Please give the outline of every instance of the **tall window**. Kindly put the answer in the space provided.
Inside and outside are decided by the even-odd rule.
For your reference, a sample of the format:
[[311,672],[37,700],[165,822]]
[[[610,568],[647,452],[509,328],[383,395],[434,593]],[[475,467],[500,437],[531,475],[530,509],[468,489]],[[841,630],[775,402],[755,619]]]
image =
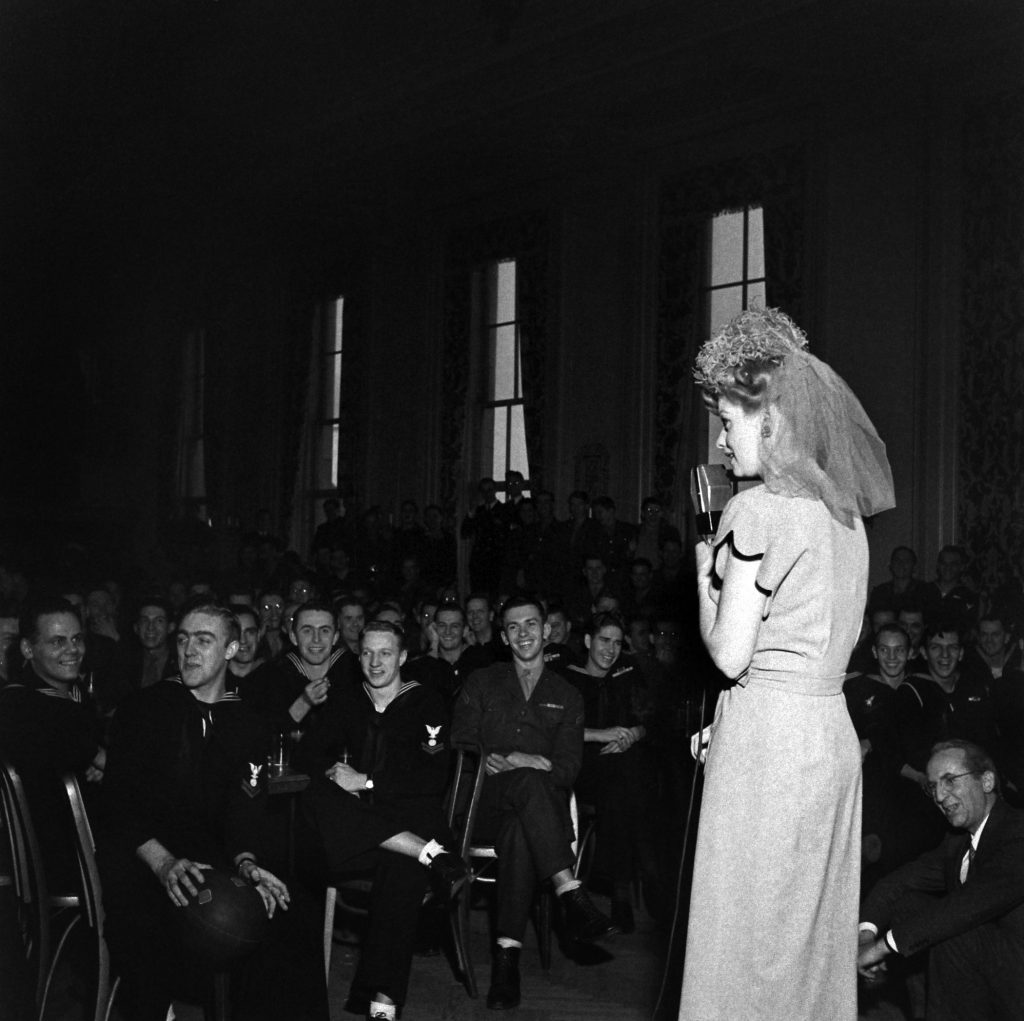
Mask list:
[[[705,289],[706,337],[711,335],[754,301],[764,304],[766,300],[765,264],[762,207],[754,205],[733,211],[723,211],[708,221],[707,272]],[[716,418],[709,416],[708,460],[712,463],[724,463],[724,457],[715,447],[720,428]]]
[[183,365],[178,477],[178,489],[184,512],[188,516],[206,520],[205,451],[205,330],[199,329],[186,335],[183,350]]
[[323,326],[316,370],[320,384],[319,439],[316,455],[315,476],[315,489],[322,491],[337,489],[339,478],[339,462],[341,450],[341,382],[342,378],[344,297],[339,297],[326,303],[323,308]]
[[520,323],[517,317],[516,264],[515,259],[500,259],[486,265],[483,275],[483,334],[486,346],[487,370],[482,434],[481,473],[494,478],[499,494],[503,493],[506,470],[518,470],[528,482],[529,470],[526,441],[520,334]]

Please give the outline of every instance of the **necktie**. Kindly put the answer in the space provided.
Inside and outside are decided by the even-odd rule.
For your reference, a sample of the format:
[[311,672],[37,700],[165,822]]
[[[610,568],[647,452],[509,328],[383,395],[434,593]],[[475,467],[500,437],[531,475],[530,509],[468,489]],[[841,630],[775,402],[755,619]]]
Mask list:
[[975,849],[973,844],[969,844],[968,848],[962,859],[959,876],[961,884],[965,883],[971,863],[975,854]]

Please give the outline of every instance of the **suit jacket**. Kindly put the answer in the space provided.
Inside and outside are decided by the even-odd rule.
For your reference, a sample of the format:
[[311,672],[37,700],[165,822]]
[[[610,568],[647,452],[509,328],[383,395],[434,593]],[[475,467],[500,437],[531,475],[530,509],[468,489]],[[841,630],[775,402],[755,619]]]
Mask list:
[[[982,834],[965,883],[961,884],[959,878],[961,864],[970,842],[966,833],[947,836],[940,846],[899,869],[879,882],[863,904],[861,919],[876,925],[880,933],[890,928],[901,955],[908,956],[982,925],[997,925],[1024,949],[1024,814],[998,799],[993,808]],[[903,896],[912,892],[937,894],[933,903],[906,920],[893,922],[896,906]]]

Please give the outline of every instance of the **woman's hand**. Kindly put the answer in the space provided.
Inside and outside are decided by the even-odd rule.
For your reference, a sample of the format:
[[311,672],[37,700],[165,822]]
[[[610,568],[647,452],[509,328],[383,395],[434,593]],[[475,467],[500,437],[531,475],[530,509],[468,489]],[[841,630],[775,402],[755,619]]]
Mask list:
[[709,581],[713,571],[714,559],[714,550],[712,546],[705,541],[701,541],[696,545],[695,550],[696,570],[698,581]]
[[706,763],[707,754],[711,739],[713,730],[713,725],[708,725],[701,731],[695,734],[691,737],[690,748],[691,754],[694,760],[702,764]]

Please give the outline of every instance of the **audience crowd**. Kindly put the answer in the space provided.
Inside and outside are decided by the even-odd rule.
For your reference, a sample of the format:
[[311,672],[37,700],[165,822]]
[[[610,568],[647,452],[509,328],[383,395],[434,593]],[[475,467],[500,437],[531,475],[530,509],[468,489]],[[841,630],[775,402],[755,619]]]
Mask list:
[[[697,638],[692,581],[679,534],[655,498],[644,499],[636,525],[621,519],[611,498],[571,492],[562,520],[552,492],[525,494],[522,476],[510,471],[501,494],[492,479],[480,480],[478,505],[459,523],[446,522],[441,507],[405,500],[394,524],[373,508],[351,521],[339,499],[327,499],[308,556],[286,548],[265,514],[240,542],[235,570],[122,585],[94,564],[92,574],[25,578],[8,563],[0,567],[0,754],[23,774],[51,891],[72,891],[79,880],[59,775],[77,772],[94,822],[124,1016],[164,1021],[172,997],[192,992],[204,977],[167,918],[197,892],[209,865],[232,871],[256,888],[274,919],[268,943],[278,978],[268,985],[259,953],[237,971],[234,990],[248,1017],[326,1018],[315,903],[330,877],[366,869],[377,878],[351,1000],[377,1019],[392,1019],[405,1000],[416,941],[416,916],[428,886],[442,902],[465,881],[442,811],[457,748],[482,748],[485,780],[479,831],[498,845],[500,862],[489,1007],[502,1010],[520,1003],[518,952],[537,885],[553,890],[567,946],[633,931],[637,891],[656,920],[669,921],[694,770],[688,738],[710,720],[720,684]],[[939,554],[934,581],[918,580],[914,551],[897,547],[889,561],[890,580],[872,590],[844,689],[863,762],[863,883],[865,891],[933,849],[957,823],[939,804],[932,761],[935,746],[954,740],[984,749],[1009,807],[1024,801],[1024,596],[1017,585],[979,594],[967,582],[965,552],[948,545]],[[285,745],[294,768],[312,777],[295,826],[265,793],[263,771]],[[579,877],[573,875],[569,791],[595,840]],[[903,971],[911,1016],[924,1016],[924,971],[910,960]],[[611,898],[607,917],[589,900],[588,889]],[[461,540],[469,589],[458,585]]]

